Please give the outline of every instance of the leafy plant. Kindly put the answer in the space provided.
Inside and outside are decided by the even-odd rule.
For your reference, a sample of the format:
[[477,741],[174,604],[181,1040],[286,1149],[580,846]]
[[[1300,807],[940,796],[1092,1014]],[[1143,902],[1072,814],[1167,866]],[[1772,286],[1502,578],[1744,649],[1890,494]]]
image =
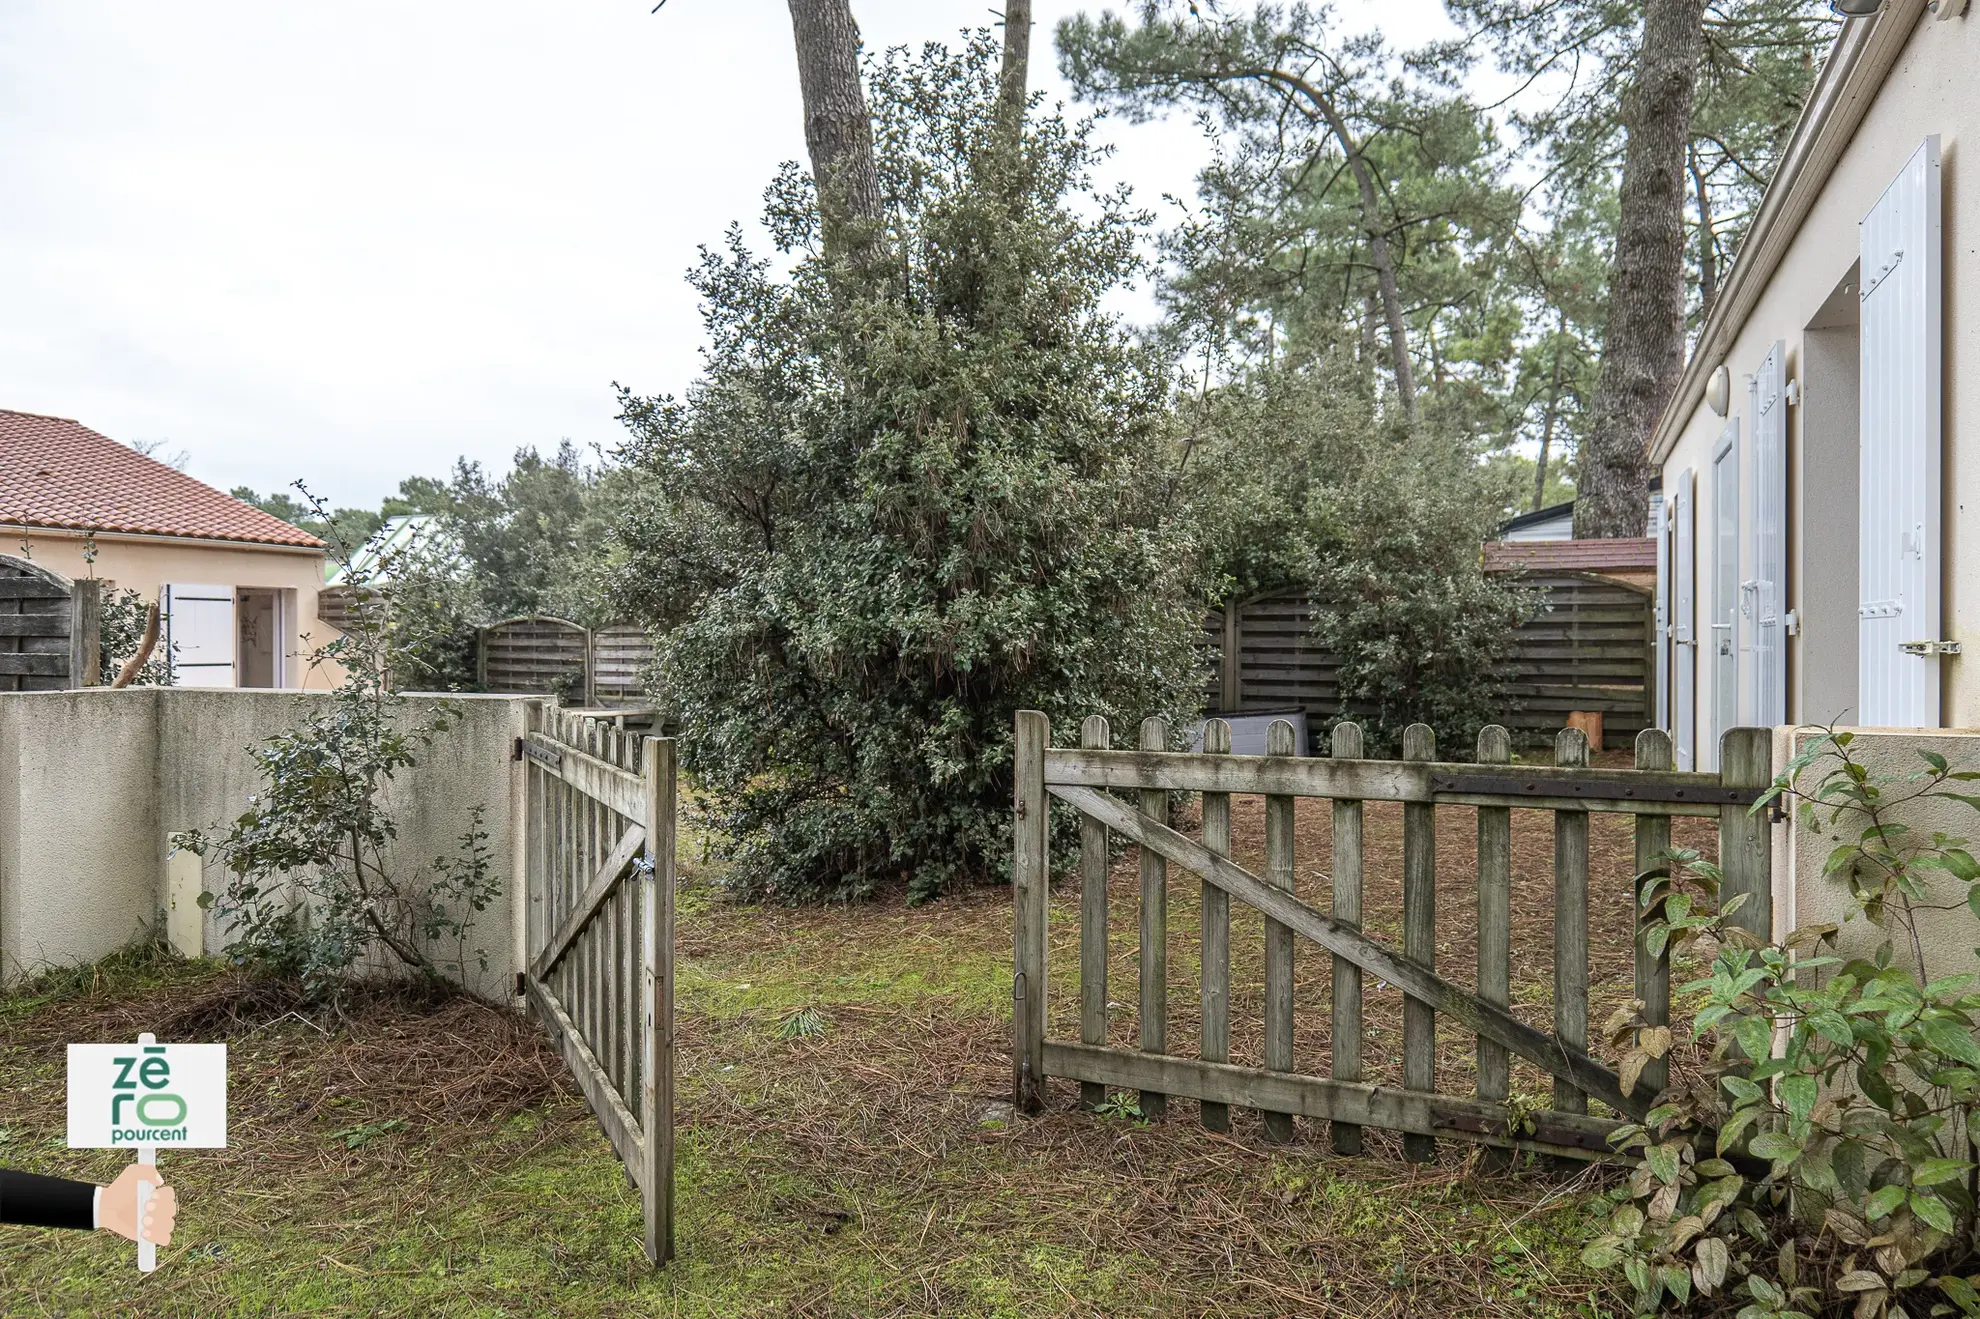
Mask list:
[[[1683,952],[1715,946],[1708,976],[1682,987],[1695,1009],[1693,1033],[1708,1055],[1695,1077],[1666,1091],[1643,1124],[1618,1131],[1619,1147],[1642,1156],[1603,1235],[1583,1253],[1593,1267],[1620,1267],[1633,1290],[1635,1312],[1645,1314],[1700,1297],[1747,1297],[1740,1319],[1802,1319],[1847,1308],[1855,1318],[1980,1313],[1980,1267],[1973,1250],[1975,1159],[1970,1126],[1980,1105],[1980,978],[1967,972],[1926,980],[1921,918],[1967,907],[1980,914],[1980,871],[1966,839],[1939,832],[1921,836],[1902,818],[1914,804],[1942,800],[1980,810],[1980,797],[1954,787],[1980,778],[1921,748],[1922,768],[1904,777],[1880,772],[1853,750],[1854,734],[1829,730],[1789,763],[1754,810],[1791,799],[1804,828],[1839,835],[1824,872],[1848,884],[1853,912],[1882,936],[1868,956],[1840,956],[1838,926],[1814,924],[1774,945],[1731,922],[1744,897],[1718,905],[1719,870],[1685,850],[1642,878],[1641,901],[1649,946]],[[1630,1089],[1649,1060],[1669,1053],[1670,1031],[1643,1022],[1639,1005],[1609,1022],[1611,1039],[1628,1048],[1620,1075]]]
[[1134,1093],[1129,1091],[1114,1091],[1094,1110],[1099,1116],[1140,1122],[1145,1120],[1145,1115]]
[[825,1018],[815,1007],[807,1006],[795,1010],[783,1018],[778,1024],[775,1031],[776,1039],[788,1041],[822,1036],[827,1028]]
[[[472,810],[455,852],[420,863],[399,855],[397,822],[384,793],[396,774],[411,767],[453,726],[457,710],[444,701],[421,712],[389,685],[422,635],[418,629],[394,626],[389,594],[380,592],[378,607],[359,609],[349,631],[315,652],[313,664],[336,663],[345,675],[326,704],[315,707],[297,726],[268,738],[251,752],[262,785],[219,838],[196,831],[178,836],[177,845],[220,862],[229,877],[219,893],[202,893],[199,904],[217,911],[234,937],[230,954],[301,979],[316,992],[328,992],[376,950],[419,975],[438,976],[448,967],[464,973],[473,921],[499,894],[481,806]],[[367,582],[347,558],[346,567],[362,591]],[[438,954],[451,941],[452,959]]]
[[1103,300],[1134,272],[1142,217],[1088,181],[1100,153],[1086,127],[1034,114],[1017,158],[997,144],[997,39],[972,34],[961,49],[890,54],[869,69],[877,157],[896,263],[879,290],[844,281],[823,244],[812,181],[790,169],[768,190],[767,227],[795,263],[787,276],[745,248],[738,230],[694,272],[710,338],[703,375],[683,400],[622,395],[637,495],[617,524],[620,614],[661,629],[658,688],[682,729],[683,753],[735,858],[731,881],[743,891],[787,900],[859,895],[896,881],[918,899],[1008,874],[1013,712],[1041,708],[1066,727],[1095,712],[1126,725],[1196,705],[1201,611],[1186,534],[1167,503],[1169,365],[1106,310]]

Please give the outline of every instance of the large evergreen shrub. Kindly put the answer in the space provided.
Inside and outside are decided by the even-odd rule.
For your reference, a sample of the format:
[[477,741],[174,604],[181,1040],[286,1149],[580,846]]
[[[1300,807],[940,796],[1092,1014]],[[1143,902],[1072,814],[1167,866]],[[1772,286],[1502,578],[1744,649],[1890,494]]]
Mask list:
[[704,374],[683,399],[622,396],[639,493],[619,518],[619,598],[629,616],[665,626],[658,683],[681,728],[685,759],[735,852],[740,886],[780,898],[857,894],[899,879],[916,898],[1007,873],[1013,712],[1041,707],[1070,735],[1083,714],[1109,713],[1124,734],[1142,717],[1195,704],[1202,605],[1176,519],[1165,519],[1169,380],[1161,357],[1137,347],[1101,301],[1133,273],[1139,216],[1088,180],[1096,152],[1085,127],[1034,115],[1018,159],[996,140],[996,48],[986,33],[953,50],[891,55],[869,70],[880,169],[890,217],[883,268],[851,272],[823,257],[811,179],[788,167],[767,192],[767,223],[793,267],[783,275],[746,249],[737,231],[694,272],[709,335]]

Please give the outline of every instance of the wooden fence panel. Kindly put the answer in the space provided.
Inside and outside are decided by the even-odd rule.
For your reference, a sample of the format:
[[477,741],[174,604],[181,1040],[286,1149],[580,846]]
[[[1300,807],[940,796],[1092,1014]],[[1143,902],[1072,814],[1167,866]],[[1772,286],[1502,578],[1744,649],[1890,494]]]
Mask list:
[[575,623],[545,616],[504,620],[479,629],[479,678],[482,691],[530,695],[554,695],[589,705],[588,675],[589,631]]
[[[1630,746],[1636,733],[1654,723],[1654,599],[1648,592],[1624,582],[1588,574],[1554,573],[1522,575],[1521,583],[1543,593],[1542,608],[1517,631],[1505,667],[1511,711],[1502,722],[1521,744],[1549,742],[1571,711],[1601,711],[1607,743]],[[1220,713],[1302,710],[1317,728],[1326,728],[1343,716],[1338,658],[1320,647],[1312,635],[1317,606],[1303,588],[1289,588],[1213,611],[1206,618],[1206,701]]]
[[0,554],[0,692],[57,691],[79,684],[71,684],[71,582],[26,560]]
[[[1617,1072],[1589,1050],[1589,815],[1599,811],[1635,816],[1639,869],[1667,844],[1672,815],[1718,817],[1727,894],[1767,894],[1771,881],[1766,818],[1749,813],[1773,773],[1769,729],[1734,729],[1723,739],[1724,774],[1669,771],[1669,739],[1652,732],[1639,742],[1638,769],[1594,769],[1581,731],[1559,733],[1556,766],[1513,765],[1508,730],[1496,725],[1480,734],[1477,763],[1439,763],[1430,729],[1412,725],[1399,762],[1361,760],[1357,727],[1344,723],[1327,760],[1293,757],[1281,722],[1265,756],[1231,755],[1223,720],[1208,721],[1202,753],[1169,751],[1160,720],[1144,723],[1140,751],[1107,751],[1104,725],[1089,719],[1078,749],[1053,749],[1046,716],[1030,710],[1017,715],[1014,864],[1014,1087],[1020,1106],[1033,1113],[1045,1104],[1050,1075],[1080,1082],[1082,1104],[1097,1107],[1109,1085],[1138,1090],[1146,1117],[1161,1117],[1170,1097],[1196,1098],[1205,1125],[1224,1130],[1233,1105],[1260,1112],[1267,1140],[1289,1139],[1295,1116],[1331,1123],[1335,1149],[1358,1153],[1364,1125],[1401,1131],[1406,1158],[1430,1161],[1446,1137],[1587,1160],[1614,1156],[1606,1137],[1622,1120],[1643,1120],[1658,1092],[1642,1083],[1625,1093]],[[1551,1034],[1529,1024],[1511,1001],[1510,813],[1514,807],[1555,811],[1555,974]],[[1074,808],[1082,824],[1081,1039],[1077,1045],[1047,1039],[1048,801]],[[1140,1034],[1136,1049],[1110,1047],[1093,1007],[1105,1004],[1105,904],[1093,895],[1109,836],[1141,849]],[[1437,810],[1444,804],[1478,808],[1478,981],[1474,992],[1437,973]],[[1167,870],[1172,864],[1196,875],[1204,887],[1199,943],[1204,1027],[1195,1059],[1166,1052]],[[1402,947],[1388,947],[1361,930],[1362,803],[1401,802],[1404,814]],[[1264,918],[1263,1055],[1256,1067],[1229,1063],[1230,903],[1234,898]],[[1332,1078],[1300,1074],[1293,1056],[1292,940],[1309,939],[1334,959]],[[1297,796],[1333,798],[1335,826],[1331,915],[1298,896],[1291,821]],[[1402,1088],[1364,1083],[1360,983],[1370,974],[1403,994]],[[1435,1046],[1437,1018],[1477,1039],[1476,1094],[1459,1096],[1438,1091]],[[1228,793],[1265,796],[1265,865],[1256,875],[1230,860]],[[1509,1106],[1509,1064],[1517,1057],[1554,1081],[1553,1107],[1538,1112]],[[1638,947],[1637,985],[1653,1023],[1668,1017],[1668,964]],[[1167,824],[1168,796],[1174,791],[1205,793],[1201,843]],[[1769,928],[1764,903],[1750,899],[1752,929]]]
[[673,920],[675,767],[672,740],[648,738],[640,742],[571,711],[534,710],[522,746],[527,793],[524,809],[527,966],[521,977],[521,993],[562,1052],[590,1107],[642,1195],[645,1253],[658,1266],[673,1254]]
[[648,674],[654,659],[654,647],[645,629],[634,625],[611,625],[594,630],[591,642],[591,679],[592,701],[599,706],[649,705]]

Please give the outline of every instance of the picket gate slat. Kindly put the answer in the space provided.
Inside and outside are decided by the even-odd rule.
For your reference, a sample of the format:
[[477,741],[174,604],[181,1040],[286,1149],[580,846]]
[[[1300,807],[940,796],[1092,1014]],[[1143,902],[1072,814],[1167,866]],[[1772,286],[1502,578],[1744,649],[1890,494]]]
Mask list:
[[[1558,809],[1554,814],[1555,848],[1555,1001],[1554,1024],[1556,1036],[1571,1047],[1585,1050],[1587,1042],[1588,993],[1588,812]],[[1581,729],[1562,729],[1556,739],[1555,764],[1560,767],[1587,768],[1590,748]],[[1587,1095],[1564,1080],[1556,1078],[1553,1103],[1556,1111],[1586,1113]]]
[[[1104,1045],[1107,1039],[1109,926],[1107,885],[1110,860],[1108,830],[1099,822],[1082,817],[1080,864],[1081,886],[1081,1040],[1087,1045]],[[1082,726],[1082,746],[1103,750],[1110,745],[1110,725],[1102,715],[1088,716]],[[1087,1082],[1082,1085],[1082,1098],[1088,1107],[1098,1109],[1106,1100],[1107,1087],[1101,1082]]]
[[[1144,1053],[1166,1053],[1167,1027],[1167,872],[1165,860],[1150,849],[1142,848],[1139,859],[1140,898],[1139,925],[1139,987],[1138,1002],[1140,1047]],[[1154,717],[1144,721],[1139,732],[1142,751],[1168,751],[1168,726],[1165,719]],[[1166,823],[1168,794],[1158,787],[1140,792],[1139,807],[1144,817]],[[1144,1118],[1158,1119],[1166,1113],[1166,1096],[1157,1091],[1142,1090],[1138,1099]]]
[[[1338,798],[1332,801],[1333,850],[1332,909],[1335,919],[1358,928],[1362,919],[1363,873],[1363,806],[1358,799]],[[1338,954],[1333,958],[1331,1051],[1333,1075],[1341,1081],[1358,1082],[1362,1079],[1362,1045],[1363,1001],[1360,967]],[[1332,757],[1339,760],[1360,759],[1366,751],[1360,725],[1346,721],[1336,725],[1331,736]],[[1360,1154],[1363,1144],[1360,1126],[1336,1120],[1330,1129],[1331,1146],[1340,1154]]]
[[[1202,1027],[1199,1056],[1205,1062],[1225,1063],[1229,1062],[1230,906],[1228,895],[1211,883],[1202,882],[1200,916],[1202,952],[1200,963],[1200,1008]],[[1205,847],[1215,854],[1228,857],[1231,849],[1231,808],[1229,794],[1205,793],[1201,801]],[[1230,754],[1231,731],[1227,721],[1212,718],[1205,723],[1204,750],[1210,754]],[[1213,1099],[1199,1100],[1201,1123],[1208,1129],[1221,1132],[1230,1130],[1229,1106]]]

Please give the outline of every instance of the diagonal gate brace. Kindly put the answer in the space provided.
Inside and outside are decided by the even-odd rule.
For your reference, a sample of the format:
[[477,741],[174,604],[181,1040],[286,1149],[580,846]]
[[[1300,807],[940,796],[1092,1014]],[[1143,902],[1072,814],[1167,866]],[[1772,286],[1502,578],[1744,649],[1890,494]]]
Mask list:
[[1177,832],[1142,815],[1107,794],[1091,788],[1047,784],[1049,792],[1119,834],[1181,866],[1276,921],[1453,1018],[1615,1110],[1641,1121],[1653,1099],[1641,1091],[1625,1096],[1616,1074],[1590,1055],[1524,1024],[1503,1008],[1483,1000],[1362,934],[1358,929],[1335,920]]
[[530,975],[540,981],[545,979],[591,921],[598,910],[616,889],[621,879],[638,858],[646,842],[646,831],[637,825],[628,828],[598,870],[581,897],[530,966]]

